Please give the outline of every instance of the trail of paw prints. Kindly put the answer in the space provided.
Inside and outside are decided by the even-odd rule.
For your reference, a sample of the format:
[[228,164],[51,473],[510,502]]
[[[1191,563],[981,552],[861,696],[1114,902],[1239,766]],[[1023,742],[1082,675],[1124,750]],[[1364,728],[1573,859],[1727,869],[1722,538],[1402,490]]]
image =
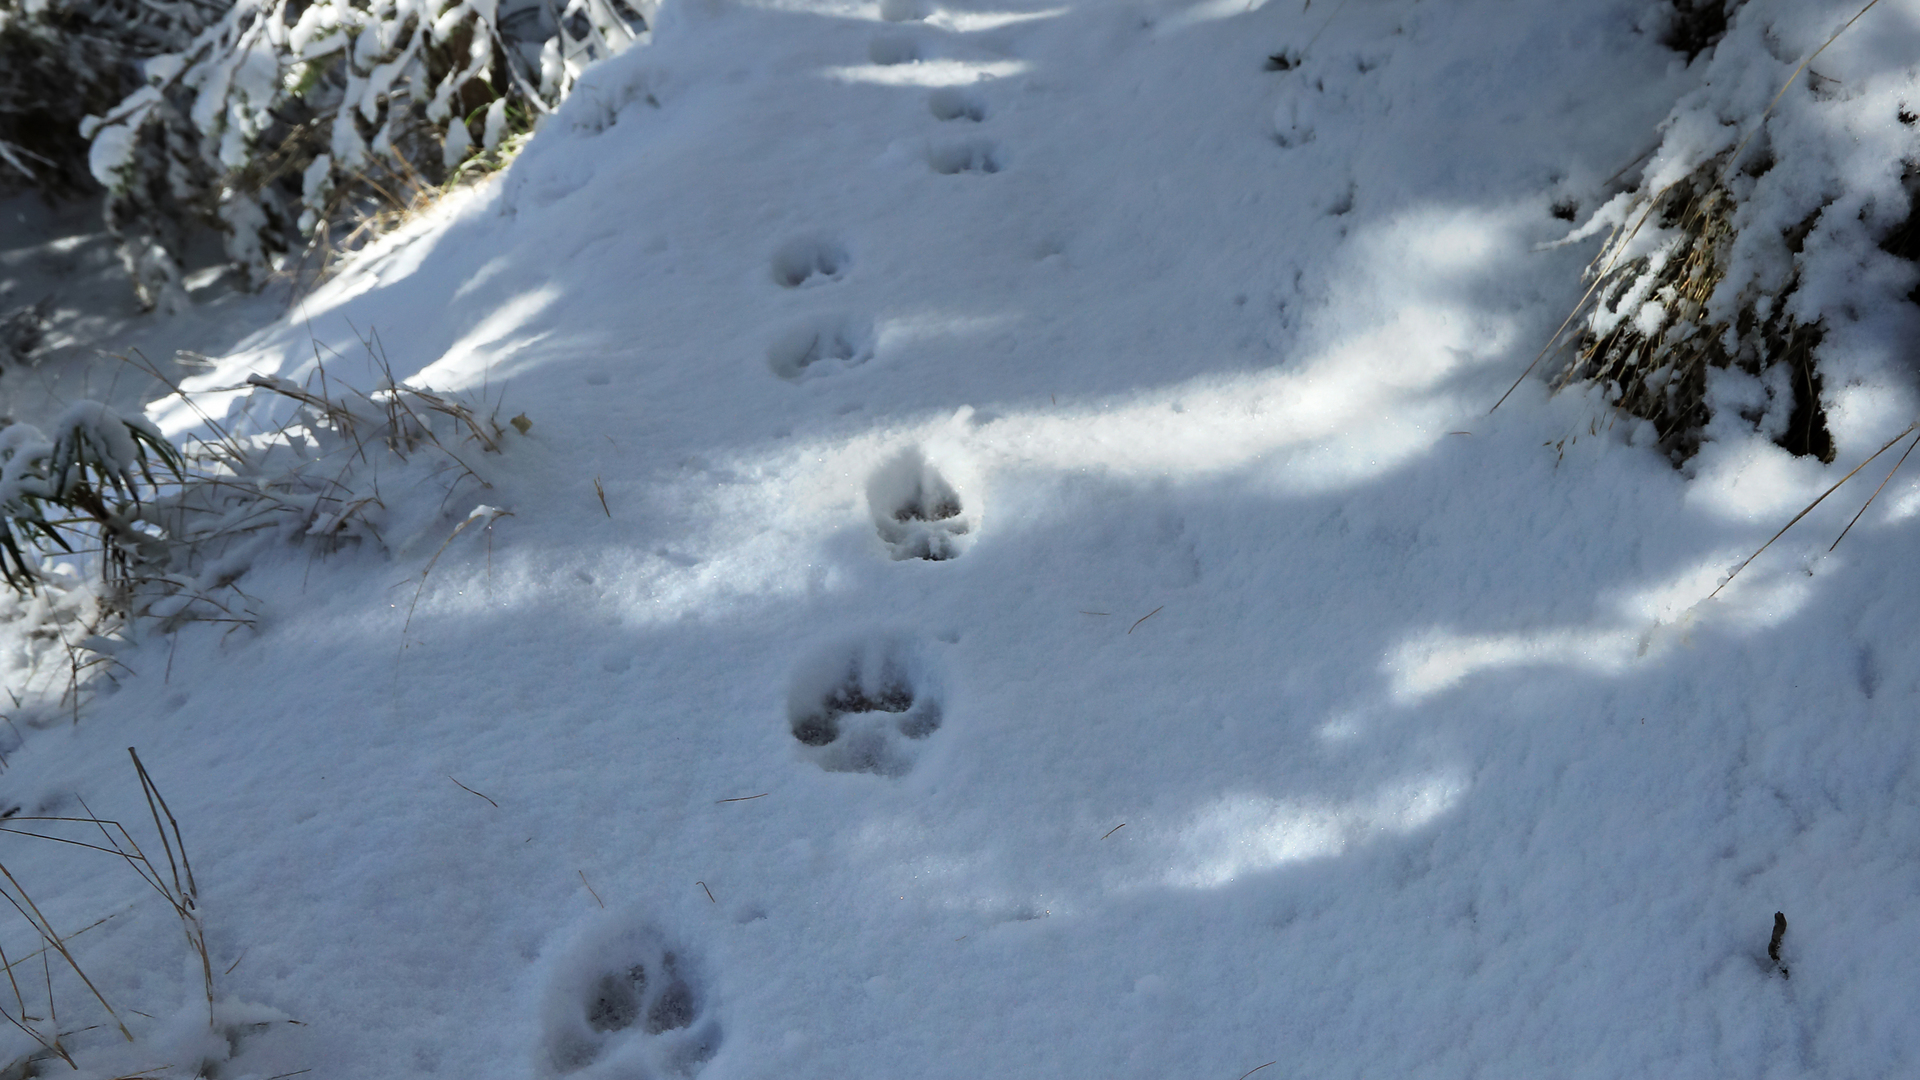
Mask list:
[[[996,174],[1006,169],[1006,155],[994,141],[981,137],[935,143],[929,150],[926,159],[930,169],[939,175]],[[976,91],[958,87],[942,87],[929,94],[926,105],[932,116],[941,123],[982,123],[990,112],[985,101]],[[870,60],[881,65],[915,63],[928,58],[925,47],[916,39],[897,32],[877,36],[869,46]],[[896,22],[917,21],[925,17],[926,12],[911,0],[902,0],[890,9],[883,7],[883,16]]]
[[789,696],[789,718],[792,734],[810,760],[827,771],[872,773],[890,777],[904,776],[919,757],[919,745],[941,727],[943,716],[941,697],[923,651],[909,641],[886,638],[835,648],[804,665],[796,675]]
[[662,1076],[691,1076],[720,1049],[721,1033],[688,955],[672,947],[658,933],[628,920],[607,918],[574,941],[555,963],[547,993],[543,1053],[549,1076],[597,1080],[649,1080]]
[[869,479],[867,496],[878,535],[894,560],[944,561],[957,557],[974,531],[975,519],[955,485],[917,448],[910,448],[878,468]]

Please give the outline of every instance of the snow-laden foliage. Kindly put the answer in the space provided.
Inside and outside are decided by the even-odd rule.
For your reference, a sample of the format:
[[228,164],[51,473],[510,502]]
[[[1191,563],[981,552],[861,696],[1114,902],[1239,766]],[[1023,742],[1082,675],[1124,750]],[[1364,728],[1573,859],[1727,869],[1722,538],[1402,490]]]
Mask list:
[[218,16],[223,4],[201,0],[0,0],[0,184],[27,183],[56,196],[75,193],[90,187],[86,142],[79,130],[85,116],[109,109],[138,84],[138,60],[182,48]]
[[[1834,450],[1825,417],[1832,387],[1860,381],[1862,358],[1881,354],[1910,327],[1915,312],[1905,301],[1917,275],[1901,238],[1909,235],[1916,163],[1913,139],[1885,136],[1912,128],[1920,84],[1910,64],[1873,48],[1875,17],[1899,17],[1898,7],[1845,0],[1814,3],[1753,0],[1737,7],[1712,52],[1695,62],[1700,84],[1674,106],[1637,185],[1604,206],[1575,236],[1612,231],[1598,260],[1578,354],[1562,378],[1600,383],[1620,407],[1655,424],[1661,444],[1678,463],[1721,425],[1760,430],[1791,451],[1831,460]],[[1850,370],[1833,371],[1821,343],[1844,337]]]
[[[0,577],[17,591],[31,589],[42,577],[31,549],[76,552],[76,541],[99,550],[108,576],[125,579],[138,563],[155,557],[157,536],[141,525],[152,509],[162,479],[169,471],[177,482],[182,476],[183,460],[158,430],[142,418],[125,418],[101,403],[84,400],[74,403],[54,422],[50,436],[31,424],[17,423],[0,429]],[[160,478],[154,474],[156,460],[163,469]]]
[[651,0],[568,0],[565,6],[542,0],[236,0],[185,45],[143,59],[140,84],[115,105],[85,119],[79,130],[90,142],[89,169],[108,190],[107,218],[143,306],[177,307],[181,300],[178,259],[183,229],[192,220],[212,224],[224,234],[227,254],[252,286],[259,286],[289,253],[330,247],[357,214],[405,205],[413,193],[445,182],[463,163],[525,132],[564,98],[586,65],[628,47],[645,31]]
[[[462,485],[489,486],[470,466],[466,445],[485,453],[500,451],[504,426],[459,400],[386,381],[373,392],[356,391],[332,379],[313,389],[274,377],[254,376],[240,390],[263,392],[293,402],[293,415],[276,430],[245,437],[223,432],[178,451],[145,419],[125,418],[96,401],[77,402],[56,422],[51,436],[26,423],[0,428],[0,568],[12,589],[25,593],[53,580],[41,557],[50,554],[97,556],[110,592],[105,605],[124,614],[156,617],[167,628],[189,618],[248,623],[252,614],[229,601],[245,596],[232,587],[262,541],[311,543],[326,551],[368,540],[381,546],[390,527],[415,530],[437,520]],[[389,501],[395,493],[411,496],[422,482],[433,490],[430,499]]]

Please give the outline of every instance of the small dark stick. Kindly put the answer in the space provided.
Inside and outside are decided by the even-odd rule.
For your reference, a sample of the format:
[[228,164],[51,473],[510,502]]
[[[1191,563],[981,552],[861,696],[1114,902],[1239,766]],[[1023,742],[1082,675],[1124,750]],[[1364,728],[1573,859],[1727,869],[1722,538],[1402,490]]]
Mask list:
[[489,797],[465,785],[448,774],[448,779],[453,782],[462,789],[483,799],[491,804],[495,809],[499,808],[498,804]]
[[1771,939],[1768,949],[1768,954],[1771,960],[1778,966],[1784,978],[1790,978],[1789,971],[1780,959],[1780,949],[1783,937],[1787,929],[1787,920],[1783,913],[1776,912],[1774,918],[1774,925]]
[[1140,624],[1145,622],[1155,614],[1164,609],[1164,604],[1143,616],[1132,625],[1127,632],[1129,636]]
[[706,893],[711,903],[717,903],[709,887],[702,881],[698,881],[695,883],[700,885]]
[[1103,840],[1109,837],[1120,829],[1125,827],[1126,823],[1123,822],[1111,829],[1100,838]]

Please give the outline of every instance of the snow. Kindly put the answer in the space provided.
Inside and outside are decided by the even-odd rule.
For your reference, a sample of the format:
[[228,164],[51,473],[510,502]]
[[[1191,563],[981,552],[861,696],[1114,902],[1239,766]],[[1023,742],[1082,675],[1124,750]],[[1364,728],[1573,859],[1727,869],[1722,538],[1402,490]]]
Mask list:
[[[233,306],[210,367],[184,380],[201,409],[243,437],[278,430],[294,406],[247,379],[380,384],[361,343],[374,332],[397,380],[532,422],[497,454],[448,440],[487,488],[391,459],[365,472],[397,527],[335,553],[269,547],[239,579],[260,620],[132,635],[79,713],[33,657],[25,601],[5,611],[10,708],[0,811],[111,818],[155,842],[125,747],[136,745],[189,845],[226,1041],[198,1039],[207,1004],[173,912],[111,855],[5,836],[0,860],[58,928],[81,963],[138,1038],[129,1046],[58,961],[53,986],[83,1077],[220,1061],[218,1076],[851,1077],[1268,1076],[1892,1077],[1915,1070],[1920,818],[1913,715],[1920,684],[1910,553],[1920,479],[1899,473],[1835,551],[1826,548],[1885,472],[1872,465],[1714,596],[1730,570],[1913,415],[1892,277],[1869,279],[1860,327],[1829,338],[1838,461],[1827,467],[1727,423],[1681,472],[1597,395],[1529,382],[1488,412],[1579,298],[1595,241],[1567,244],[1556,203],[1599,212],[1637,154],[1686,174],[1692,117],[1757,107],[1851,8],[1752,0],[1730,36],[1769,60],[1702,91],[1725,51],[1688,64],[1657,44],[1660,16],[1645,0],[1217,4],[1147,0],[675,2],[659,8],[651,41],[594,67],[503,176],[403,228],[294,305]],[[204,432],[202,414],[128,375],[170,438]],[[1920,6],[1885,0],[1868,18],[1908,32]],[[29,926],[0,921],[8,957],[39,947]],[[1789,919],[1780,968],[1766,954],[1776,910]]]

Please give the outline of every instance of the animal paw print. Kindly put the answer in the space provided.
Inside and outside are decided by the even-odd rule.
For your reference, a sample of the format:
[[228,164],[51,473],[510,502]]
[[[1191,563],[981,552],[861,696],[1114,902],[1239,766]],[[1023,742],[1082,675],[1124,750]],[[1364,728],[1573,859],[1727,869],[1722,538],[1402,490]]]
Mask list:
[[918,745],[940,728],[944,714],[923,656],[904,641],[883,640],[836,650],[800,672],[789,698],[791,732],[809,757],[827,771],[872,773],[896,778],[909,772],[918,756]]
[[943,561],[958,557],[975,524],[956,487],[915,448],[907,451],[877,470],[867,485],[869,503],[879,536],[895,561],[912,560]]
[[949,87],[934,91],[928,98],[928,107],[931,114],[941,122],[965,121],[977,123],[985,120],[988,112],[985,102],[977,94],[962,89]]
[[931,150],[928,157],[929,167],[940,175],[993,174],[1001,172],[1006,167],[1001,152],[992,141],[976,139],[942,145]]
[[684,955],[667,946],[656,933],[637,927],[611,924],[578,940],[557,967],[548,1001],[546,1051],[552,1075],[594,1080],[625,1080],[661,1074],[690,1075],[719,1049],[719,1025],[710,1018],[694,972]]
[[846,371],[866,363],[874,356],[874,335],[871,323],[859,321],[849,316],[833,315],[813,318],[795,325],[775,339],[768,351],[768,365],[775,375],[790,382],[824,374]]
[[775,252],[771,261],[771,271],[774,281],[783,288],[798,288],[804,285],[838,281],[853,262],[844,245],[825,237],[813,236],[795,239],[783,245]]

